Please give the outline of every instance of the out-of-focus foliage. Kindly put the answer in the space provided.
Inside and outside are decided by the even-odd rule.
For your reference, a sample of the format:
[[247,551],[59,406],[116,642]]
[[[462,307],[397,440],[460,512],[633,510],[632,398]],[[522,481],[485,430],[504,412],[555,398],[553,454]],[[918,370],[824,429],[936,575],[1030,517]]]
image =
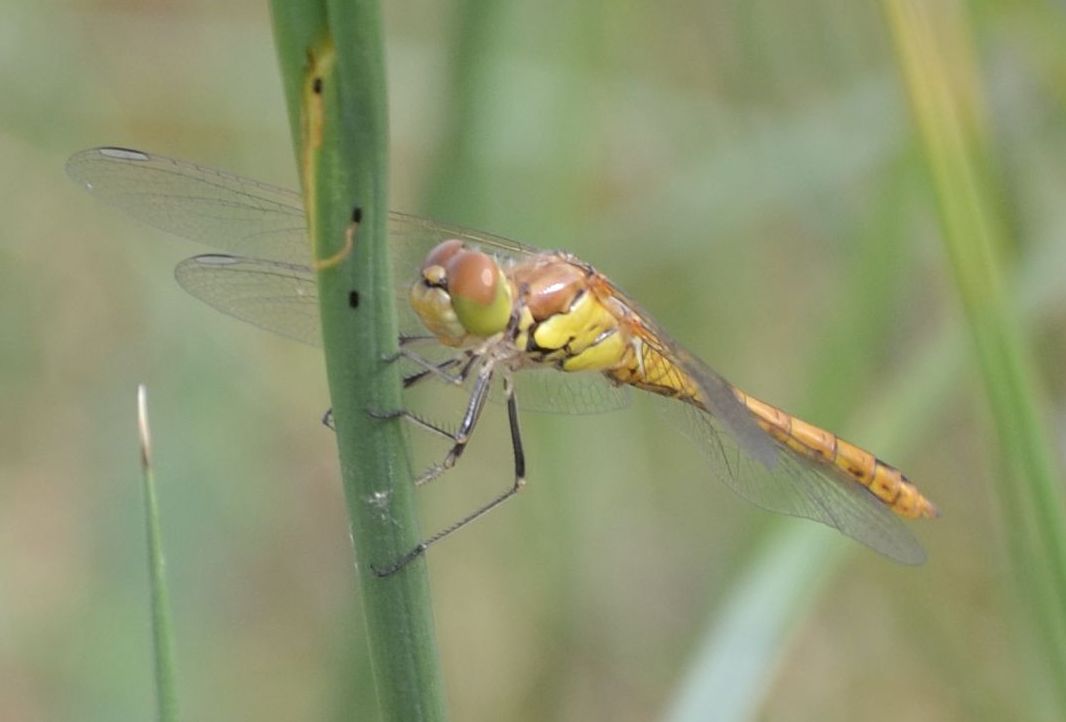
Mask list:
[[[957,306],[885,21],[876,4],[835,0],[645,3],[417,2],[390,5],[386,21],[391,104],[393,206],[574,251],[610,274],[681,339],[737,385],[877,450],[905,469],[944,510],[943,519],[916,527],[930,554],[928,565],[910,570],[851,547],[781,641],[755,706],[766,719],[962,720],[1040,718],[1042,700],[1029,681],[1032,659],[1005,563],[1004,533],[991,489],[998,453]],[[61,174],[67,154],[105,142],[141,147],[296,187],[288,130],[265,4],[120,2],[21,3],[8,8],[0,35],[0,317],[5,339],[0,369],[0,719],[83,721],[146,718],[151,712],[150,639],[133,404],[136,383],[151,385],[156,468],[174,608],[181,707],[188,719],[327,720],[367,698],[362,628],[352,606],[353,575],[332,437],[316,423],[327,402],[317,354],[221,316],[185,297],[169,277],[174,262],[201,249],[172,240],[97,206]],[[464,720],[646,720],[667,710],[704,632],[724,620],[775,521],[712,484],[700,457],[642,404],[602,417],[525,417],[531,483],[519,500],[431,551],[430,565],[452,717]],[[1012,231],[1005,273],[1022,299],[1047,394],[1041,413],[1060,449],[1064,435],[1064,249],[1066,15],[1050,3],[976,3],[972,13],[995,172]],[[419,494],[425,529],[437,528],[509,482],[510,452],[503,413],[492,408],[458,470]],[[435,416],[455,414],[454,395],[427,399]]]
[[945,246],[948,252],[998,438],[1001,472],[995,484],[1019,598],[1024,601],[1021,614],[1033,642],[1033,676],[1028,687],[1038,691],[1053,690],[1054,718],[1066,717],[1066,622],[1066,494],[1056,454],[1042,419],[1043,395],[1035,378],[1035,365],[1015,294],[1006,279],[1014,265],[1005,253],[1011,234],[998,197],[999,183],[988,154],[989,139],[979,76],[970,47],[969,21],[959,2],[933,6],[911,0],[886,0],[885,7],[891,22],[900,64],[935,191]]

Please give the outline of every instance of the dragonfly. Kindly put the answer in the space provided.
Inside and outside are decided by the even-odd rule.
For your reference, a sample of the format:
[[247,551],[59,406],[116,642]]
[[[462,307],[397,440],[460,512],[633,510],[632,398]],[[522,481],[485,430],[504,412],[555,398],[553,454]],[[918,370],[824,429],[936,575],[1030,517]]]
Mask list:
[[[663,399],[680,426],[707,458],[711,475],[748,501],[770,511],[823,523],[897,562],[920,565],[926,553],[902,519],[935,518],[940,513],[905,474],[872,453],[738,389],[668,335],[661,325],[601,272],[568,252],[541,250],[497,235],[392,211],[388,226],[402,323],[396,356],[407,364],[405,388],[431,379],[464,387],[469,395],[457,430],[452,432],[407,410],[373,414],[381,418],[402,418],[448,439],[449,452],[414,480],[417,486],[430,482],[455,466],[473,434],[489,397],[506,403],[514,460],[514,479],[505,491],[463,518],[422,541],[403,557],[376,572],[386,577],[438,542],[513,497],[525,484],[525,459],[518,422],[519,408],[560,413],[593,413],[625,407],[633,387]],[[175,278],[188,293],[230,316],[311,345],[320,345],[317,298],[303,203],[299,193],[189,162],[127,148],[99,147],[76,153],[66,164],[68,175],[100,200],[149,225],[225,252],[196,255],[177,264]]]

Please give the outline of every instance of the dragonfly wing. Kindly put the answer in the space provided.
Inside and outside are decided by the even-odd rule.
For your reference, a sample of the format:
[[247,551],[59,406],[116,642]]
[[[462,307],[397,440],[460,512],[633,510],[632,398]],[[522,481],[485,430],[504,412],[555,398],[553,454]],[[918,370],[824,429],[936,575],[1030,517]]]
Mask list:
[[412,247],[422,253],[416,260],[416,268],[421,265],[425,253],[440,242],[451,239],[460,239],[470,245],[498,258],[515,259],[542,252],[541,250],[502,236],[462,226],[414,215],[393,211],[389,218],[389,228],[390,238],[397,239],[396,243],[404,247]]
[[[553,368],[534,368],[522,368],[513,374],[517,404],[520,412],[528,412],[576,415],[603,413],[627,408],[633,400],[630,389],[612,383],[598,372],[565,373]],[[418,345],[415,350],[427,362],[442,366],[448,373],[456,373],[466,360],[465,354],[435,343]],[[496,374],[489,392],[489,400],[500,404],[506,401],[502,374]],[[424,375],[425,367],[406,359],[400,359],[400,372],[404,377]],[[472,392],[477,374],[472,372],[463,386],[465,393]],[[435,383],[430,376],[423,383]]]
[[758,426],[753,415],[734,395],[731,384],[703,363],[676,344],[662,338],[669,346],[671,355],[688,376],[698,384],[709,411],[720,423],[726,427],[744,450],[768,470],[774,469],[778,462],[777,445],[769,435]]
[[644,379],[653,386],[677,390],[696,385],[700,399],[737,440],[747,453],[770,470],[777,464],[777,451],[772,439],[759,427],[750,411],[736,398],[729,383],[670,337],[645,310],[616,285],[597,272],[590,282],[594,293],[615,312],[631,334],[640,339],[641,369],[652,376]]
[[310,259],[303,205],[299,194],[279,187],[168,157],[120,148],[94,148],[77,153],[65,164],[68,175],[104,202],[149,225],[179,236],[240,255],[306,265]]
[[714,475],[740,496],[770,511],[810,519],[837,529],[846,535],[895,560],[907,564],[921,564],[925,559],[924,550],[899,518],[868,490],[830,466],[805,457],[766,436],[776,448],[777,461],[772,468],[755,459],[736,440],[729,427],[719,418],[690,405],[673,402],[666,411],[694,441],[709,460]]
[[603,279],[596,284],[601,297],[613,302],[633,333],[641,339],[644,356],[643,368],[656,371],[660,376],[648,379],[652,385],[669,389],[697,389],[696,399],[706,408],[665,395],[663,406],[710,460],[713,473],[739,495],[768,510],[821,522],[902,563],[917,564],[925,560],[924,551],[898,517],[867,489],[831,466],[806,457],[777,441],[759,426],[754,416],[734,394],[732,385],[671,339],[643,310],[617,287]]
[[313,272],[305,266],[261,259],[218,254],[205,254],[186,259],[175,268],[175,276],[180,286],[193,296],[223,313],[284,336],[314,346],[321,346],[316,283]]
[[[317,291],[313,270],[302,265],[222,254],[203,254],[185,260],[176,267],[175,274],[180,286],[193,296],[223,313],[259,327],[313,346],[321,346],[318,318]],[[553,369],[528,369],[515,374],[516,393],[521,410],[565,414],[592,414],[624,408],[630,403],[630,390],[612,384],[600,374],[590,373],[566,374]],[[455,351],[432,343],[428,348],[419,350],[432,361],[439,363],[455,355]],[[504,402],[503,389],[494,387],[490,396],[493,401]],[[421,368],[407,362],[401,369],[404,374],[418,372]]]
[[[300,193],[190,162],[137,150],[113,147],[101,147],[81,151],[70,158],[65,166],[69,176],[98,198],[145,223],[175,235],[243,256],[304,264],[309,262],[306,218]],[[534,254],[538,250],[499,235],[403,213],[390,212],[389,231],[400,251],[398,257],[409,256],[413,266],[406,271],[408,278],[432,247],[447,239],[457,238],[502,258]]]
[[631,394],[628,388],[614,384],[601,374],[596,372],[568,373],[549,368],[545,369],[523,369],[514,375],[516,399],[520,410],[542,413],[575,414],[581,415],[607,412],[627,408],[631,402]]
[[[151,226],[243,257],[306,266],[310,260],[306,220],[300,193],[182,160],[131,149],[104,147],[85,150],[73,155],[65,165],[69,176],[102,201]],[[402,334],[413,335],[424,331],[407,303],[408,287],[429,250],[444,240],[458,238],[504,261],[537,252],[528,246],[497,235],[394,211],[389,216],[390,247]],[[270,330],[290,326],[287,319],[270,320],[261,315],[256,324]],[[281,335],[306,339],[306,333],[293,334],[286,330]],[[245,315],[224,311],[246,320]]]

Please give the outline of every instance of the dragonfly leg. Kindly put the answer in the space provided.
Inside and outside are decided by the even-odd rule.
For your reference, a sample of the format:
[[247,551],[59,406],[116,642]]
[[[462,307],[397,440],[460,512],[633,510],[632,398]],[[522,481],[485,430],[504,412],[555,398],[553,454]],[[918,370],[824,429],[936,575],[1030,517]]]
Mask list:
[[408,335],[402,334],[398,336],[398,344],[400,347],[413,346],[423,343],[434,342],[438,341],[436,337],[428,334]]
[[403,378],[403,389],[408,389],[426,379],[443,376],[449,383],[453,383],[453,376],[446,372],[465,361],[463,368],[455,375],[464,383],[473,367],[475,356],[469,355],[465,358],[461,356],[451,358],[436,364],[434,370],[426,369],[408,375]]
[[453,442],[457,440],[455,433],[451,432],[416,414],[405,409],[388,412],[383,412],[367,411],[369,417],[379,420],[390,420],[399,418],[407,420],[418,427],[435,433]]
[[507,400],[508,414],[514,457],[514,480],[511,487],[471,513],[449,526],[439,531],[421,542],[387,567],[379,568],[372,565],[372,569],[379,578],[390,576],[424,553],[431,546],[496,508],[517,494],[525,486],[525,460],[518,420],[517,407],[511,375],[505,372],[504,387]]
[[[472,370],[476,358],[469,354],[465,356],[458,356],[433,364],[419,355],[417,364],[434,366],[403,377],[403,388],[407,389],[428,378],[435,376],[443,377],[448,383],[464,383]],[[420,425],[442,434],[449,438],[453,436],[422,419],[406,412],[393,412],[382,414],[370,412],[370,416],[380,419],[391,419],[406,415]],[[401,336],[399,340],[400,346],[426,341],[435,340],[432,336]],[[335,432],[336,428],[332,407],[324,413],[321,423]],[[465,364],[458,374],[454,375],[447,373],[448,370],[459,364],[465,360]],[[402,351],[385,358],[386,363],[390,363],[405,355]]]
[[504,389],[507,402],[508,418],[512,445],[514,464],[515,482],[512,494],[518,491],[525,484],[525,458],[518,419],[518,412],[512,376],[508,370],[504,377]]
[[[405,359],[422,368],[426,375],[433,375],[448,383],[455,385],[460,385],[464,382],[475,357],[468,353],[468,360],[463,370],[456,374],[448,373],[448,369],[455,364],[447,362],[434,362],[411,350],[412,349],[401,347],[398,351],[383,358],[386,363],[392,363],[400,359]],[[422,379],[421,372],[418,372],[412,376],[416,377],[414,383]],[[405,388],[411,386],[405,377]]]
[[[455,443],[460,441],[458,434],[451,432],[416,414],[405,409],[387,412],[367,411],[368,415],[379,420],[389,420],[399,418],[405,419],[422,428],[440,435]],[[476,357],[472,356],[451,358],[437,365],[438,369],[443,370],[452,367],[466,360],[458,376],[464,383],[473,369]],[[404,388],[408,388],[423,380],[432,376],[432,372],[426,370],[404,378]],[[330,410],[322,421],[332,428],[332,414]],[[416,486],[426,482],[416,480]]]
[[[481,415],[491,384],[494,373],[494,364],[486,363],[479,368],[478,375],[465,412],[457,431],[449,436],[454,443],[452,447],[442,460],[432,465],[415,480],[415,485],[420,486],[429,483],[454,466],[464,451]],[[468,369],[463,370],[469,374]]]
[[397,351],[392,353],[383,355],[380,359],[386,363],[392,363],[401,358],[405,357],[404,351],[409,351],[418,346],[438,342],[435,336],[424,334],[414,334],[410,335],[400,334],[397,338]]

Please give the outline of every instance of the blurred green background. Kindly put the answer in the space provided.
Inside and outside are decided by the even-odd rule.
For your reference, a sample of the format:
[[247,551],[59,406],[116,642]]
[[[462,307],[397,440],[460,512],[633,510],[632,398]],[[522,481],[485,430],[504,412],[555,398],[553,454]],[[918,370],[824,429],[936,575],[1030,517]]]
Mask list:
[[[866,720],[1046,719],[1040,674],[1006,564],[1002,519],[991,489],[998,471],[995,442],[937,225],[936,210],[880,6],[849,0],[536,3],[420,0],[386,7],[393,206],[571,251],[597,265],[647,306],[670,331],[734,383],[874,450],[903,468],[944,511],[942,520],[913,526],[931,557],[923,568],[903,568],[813,525],[771,517],[710,482],[701,457],[644,405],[602,417],[525,416],[530,484],[519,500],[434,549],[428,562],[453,720],[647,720],[672,708],[708,632],[723,664],[703,688],[728,690],[719,719]],[[156,233],[98,204],[63,176],[63,161],[75,150],[104,143],[139,147],[295,188],[293,157],[265,2],[109,2],[9,2],[0,32],[0,317],[5,333],[0,365],[0,719],[119,721],[153,715],[149,620],[134,413],[135,385],[149,385],[184,717],[197,720],[292,720],[374,718],[332,437],[317,421],[328,402],[319,354],[219,315],[184,295],[170,277],[175,262],[203,249]],[[976,52],[988,137],[1013,240],[1005,271],[1022,306],[1040,369],[1048,432],[1060,449],[1065,435],[1066,255],[1066,8],[1057,3],[988,1],[968,5],[973,45],[945,52]],[[492,408],[458,470],[419,496],[424,530],[436,529],[510,481],[505,415]]]

